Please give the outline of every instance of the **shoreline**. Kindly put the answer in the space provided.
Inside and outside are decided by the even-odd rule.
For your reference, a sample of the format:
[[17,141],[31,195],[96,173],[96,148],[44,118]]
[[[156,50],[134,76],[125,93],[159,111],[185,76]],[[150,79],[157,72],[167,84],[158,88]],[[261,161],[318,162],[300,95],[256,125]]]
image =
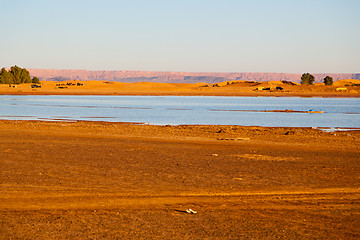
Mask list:
[[0,92],[0,95],[19,96],[43,95],[44,96],[203,96],[226,97],[292,97],[297,98],[295,97],[302,98],[360,98],[360,95],[340,94],[333,94],[335,93],[327,94],[301,93],[294,93],[288,94],[282,93],[273,93],[275,94],[267,93],[262,94],[252,93],[225,93],[227,92],[219,93],[178,93],[160,92],[138,93],[98,93],[94,92],[84,93],[78,92],[80,93],[65,93],[43,92]]
[[[104,124],[112,124],[129,125],[142,126],[165,127],[231,127],[252,128],[285,129],[310,129],[317,130],[325,132],[338,132],[355,131],[359,131],[360,127],[306,127],[300,126],[296,127],[292,126],[271,126],[249,125],[241,125],[227,124],[229,125],[221,124],[150,124],[146,122],[122,122],[110,121],[98,120],[100,121],[92,120],[78,120],[74,119],[74,120],[63,118],[64,119],[58,118],[59,119],[49,118],[44,118],[42,119],[29,120],[19,119],[0,119],[0,123],[3,122],[21,122],[28,123],[26,122],[33,123],[90,123],[97,124],[95,123]],[[332,131],[326,131],[328,130],[334,130]],[[14,117],[13,115],[9,117]]]
[[[360,140],[360,128],[338,128],[347,130],[343,131],[326,131],[332,127],[295,127],[261,126],[226,125],[212,124],[188,124],[172,125],[168,124],[162,125],[156,125],[138,122],[115,122],[82,120],[68,120],[61,121],[53,120],[0,120],[0,128],[7,129],[4,126],[15,129],[19,131],[35,131],[42,133],[51,132],[55,130],[62,129],[58,134],[82,135],[87,136],[90,134],[100,135],[102,134],[114,136],[133,137],[134,133],[138,137],[154,139],[158,137],[162,139],[166,138],[171,139],[176,139],[176,138],[189,140],[193,139],[198,140],[202,139],[207,141],[211,141],[232,143],[244,140],[250,140],[269,142],[280,142],[287,138],[297,137],[296,142],[307,142],[303,139],[314,139],[325,137],[331,137],[325,142],[328,148],[330,138],[336,144],[335,138],[348,138],[353,133],[359,136],[359,138],[350,137],[348,140],[356,139],[356,142]],[[360,148],[360,144],[357,146],[348,146],[352,148]],[[124,129],[129,129],[132,131],[128,133]],[[106,131],[113,132],[109,135]]]

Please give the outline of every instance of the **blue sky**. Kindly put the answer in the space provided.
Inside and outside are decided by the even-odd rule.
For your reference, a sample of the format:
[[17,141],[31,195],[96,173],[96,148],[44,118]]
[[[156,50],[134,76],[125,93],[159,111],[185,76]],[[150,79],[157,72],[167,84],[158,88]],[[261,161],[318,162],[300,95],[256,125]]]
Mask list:
[[13,65],[29,68],[61,69],[114,70],[181,71],[198,72],[277,72],[300,73],[306,72],[319,73],[360,73],[360,0],[164,0],[31,0],[0,0],[0,21],[2,29],[0,39],[0,66],[9,67]]

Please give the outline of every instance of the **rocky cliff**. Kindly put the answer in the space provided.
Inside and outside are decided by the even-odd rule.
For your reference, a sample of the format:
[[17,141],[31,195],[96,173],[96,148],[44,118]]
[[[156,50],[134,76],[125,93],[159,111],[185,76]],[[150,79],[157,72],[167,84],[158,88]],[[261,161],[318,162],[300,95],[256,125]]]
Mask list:
[[[52,80],[56,81],[75,80],[80,80],[84,81],[89,80],[99,80],[125,82],[154,82],[177,83],[190,83],[203,82],[212,83],[233,80],[262,81],[285,81],[300,82],[301,74],[279,73],[227,73],[205,72],[170,72],[148,71],[98,71],[76,70],[57,70],[35,69],[28,69],[32,76],[36,76],[41,80]],[[322,73],[314,74],[316,82],[320,82],[326,75],[333,77],[334,81],[341,79],[360,79],[360,74]]]

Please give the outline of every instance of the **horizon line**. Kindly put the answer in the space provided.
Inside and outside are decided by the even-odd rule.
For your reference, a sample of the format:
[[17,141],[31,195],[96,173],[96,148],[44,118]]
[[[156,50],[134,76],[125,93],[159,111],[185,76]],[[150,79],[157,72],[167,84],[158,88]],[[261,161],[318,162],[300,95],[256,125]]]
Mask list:
[[100,72],[122,72],[120,71],[129,72],[153,72],[174,73],[222,73],[226,74],[227,73],[229,74],[234,73],[232,74],[241,73],[256,73],[277,74],[301,74],[305,73],[316,74],[360,74],[360,72],[312,72],[306,71],[301,73],[297,72],[296,73],[292,72],[273,72],[243,71],[213,71],[174,71],[168,70],[164,71],[154,70],[96,70],[80,69],[50,68],[26,68],[24,69],[41,70],[56,70],[75,71],[79,71]]

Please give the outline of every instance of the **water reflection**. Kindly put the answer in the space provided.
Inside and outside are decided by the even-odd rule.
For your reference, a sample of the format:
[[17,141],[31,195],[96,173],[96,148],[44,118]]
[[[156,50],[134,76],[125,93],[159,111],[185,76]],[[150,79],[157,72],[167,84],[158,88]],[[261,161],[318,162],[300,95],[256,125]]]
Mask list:
[[79,120],[121,122],[143,122],[161,125],[171,124],[175,125],[184,124],[211,124],[257,126],[316,127],[360,128],[360,101],[356,98],[304,98],[248,97],[180,96],[165,96],[161,97],[153,96],[15,96],[0,96],[0,119],[19,120],[41,120],[74,121]]

